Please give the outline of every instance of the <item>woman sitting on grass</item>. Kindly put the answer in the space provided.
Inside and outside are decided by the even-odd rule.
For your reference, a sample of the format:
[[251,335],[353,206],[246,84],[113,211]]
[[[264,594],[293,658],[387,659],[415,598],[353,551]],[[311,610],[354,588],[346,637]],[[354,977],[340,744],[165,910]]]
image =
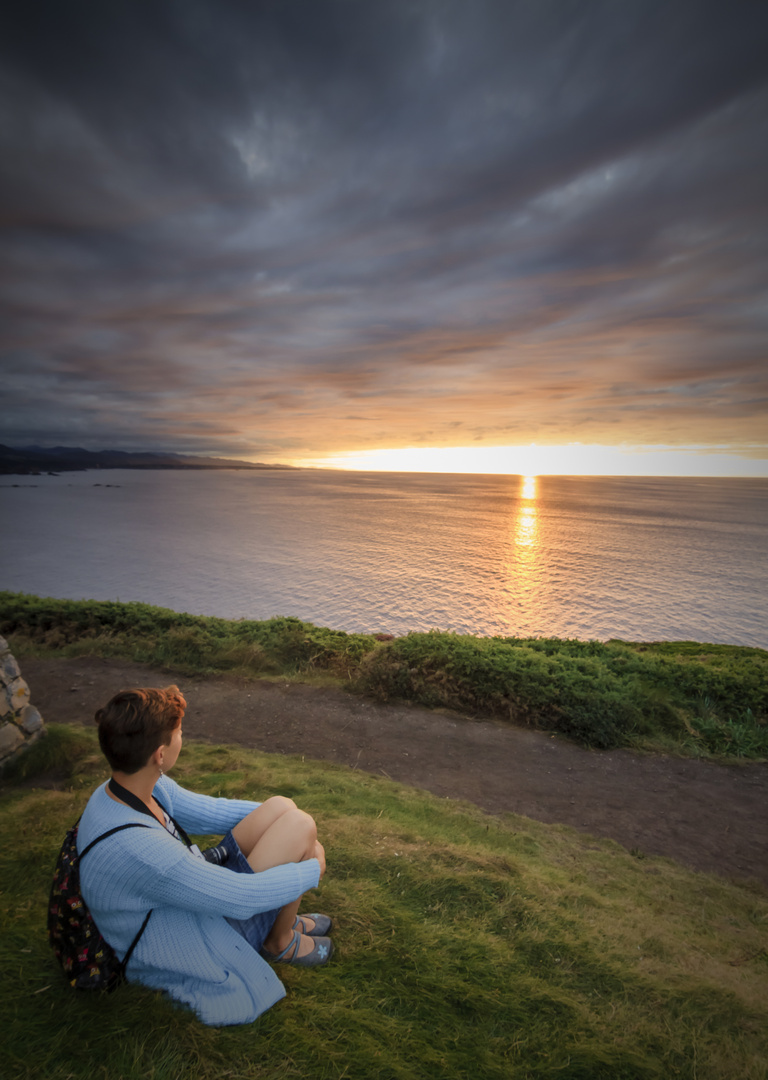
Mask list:
[[[114,775],[93,793],[80,820],[77,842],[79,852],[108,829],[134,821],[150,828],[125,828],[97,844],[81,865],[81,892],[100,931],[121,959],[125,956],[151,908],[152,914],[128,962],[128,979],[169,993],[171,997],[192,1007],[203,1021],[214,1026],[250,1022],[285,995],[284,987],[265,960],[304,966],[322,965],[331,957],[330,919],[320,914],[297,916],[301,894],[318,885],[325,870],[324,848],[318,841],[314,820],[287,798],[275,796],[262,803],[211,797],[187,791],[163,774],[174,766],[182,746],[182,720],[187,703],[178,688],[122,690],[96,715],[100,744]],[[221,866],[185,843],[186,831],[198,834],[226,834],[218,849]]]

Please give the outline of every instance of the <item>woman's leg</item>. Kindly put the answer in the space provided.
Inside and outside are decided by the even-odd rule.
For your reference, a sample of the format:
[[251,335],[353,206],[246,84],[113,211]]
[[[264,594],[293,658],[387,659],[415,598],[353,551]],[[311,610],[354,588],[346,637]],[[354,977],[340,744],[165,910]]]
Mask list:
[[[292,801],[279,796],[268,800],[245,818],[231,831],[253,870],[258,872],[289,862],[299,862],[320,855],[315,822],[309,815],[298,809]],[[290,945],[293,938],[293,928],[301,897],[283,907],[264,943],[264,947],[271,953],[277,954]],[[314,949],[315,940],[300,934],[298,955],[306,955]]]
[[266,831],[286,812],[297,809],[296,804],[289,798],[281,796],[275,796],[268,799],[239,822],[231,831],[246,859],[259,842]]

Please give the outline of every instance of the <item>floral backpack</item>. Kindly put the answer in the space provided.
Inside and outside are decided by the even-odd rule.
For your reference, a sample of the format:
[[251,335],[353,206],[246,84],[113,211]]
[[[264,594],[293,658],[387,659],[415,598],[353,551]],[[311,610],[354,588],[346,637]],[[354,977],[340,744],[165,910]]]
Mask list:
[[131,827],[150,827],[139,823],[124,824],[111,829],[97,837],[78,855],[76,847],[79,820],[67,832],[56,863],[50,895],[47,924],[49,940],[71,986],[77,989],[113,990],[126,978],[125,971],[128,962],[146,927],[152,912],[148,912],[138,933],[121,961],[100,933],[80,893],[79,863],[96,844],[117,832]]

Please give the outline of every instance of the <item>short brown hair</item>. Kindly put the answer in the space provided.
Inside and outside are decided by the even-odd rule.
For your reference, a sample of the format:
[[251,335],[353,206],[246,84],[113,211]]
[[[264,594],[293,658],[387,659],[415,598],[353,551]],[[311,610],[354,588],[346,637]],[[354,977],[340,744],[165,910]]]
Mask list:
[[186,701],[176,684],[163,688],[145,688],[122,690],[113,697],[105,707],[95,713],[101,749],[113,770],[131,774],[142,768],[160,745],[169,745],[173,732],[180,723],[186,709]]

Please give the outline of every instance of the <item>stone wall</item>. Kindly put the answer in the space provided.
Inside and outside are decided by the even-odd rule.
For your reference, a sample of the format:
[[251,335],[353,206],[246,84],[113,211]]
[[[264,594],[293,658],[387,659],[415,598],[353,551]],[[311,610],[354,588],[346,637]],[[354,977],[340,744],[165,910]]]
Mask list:
[[43,720],[38,710],[30,704],[30,691],[28,685],[21,676],[19,666],[12,654],[6,640],[0,636],[0,767],[20,753],[44,732]]

